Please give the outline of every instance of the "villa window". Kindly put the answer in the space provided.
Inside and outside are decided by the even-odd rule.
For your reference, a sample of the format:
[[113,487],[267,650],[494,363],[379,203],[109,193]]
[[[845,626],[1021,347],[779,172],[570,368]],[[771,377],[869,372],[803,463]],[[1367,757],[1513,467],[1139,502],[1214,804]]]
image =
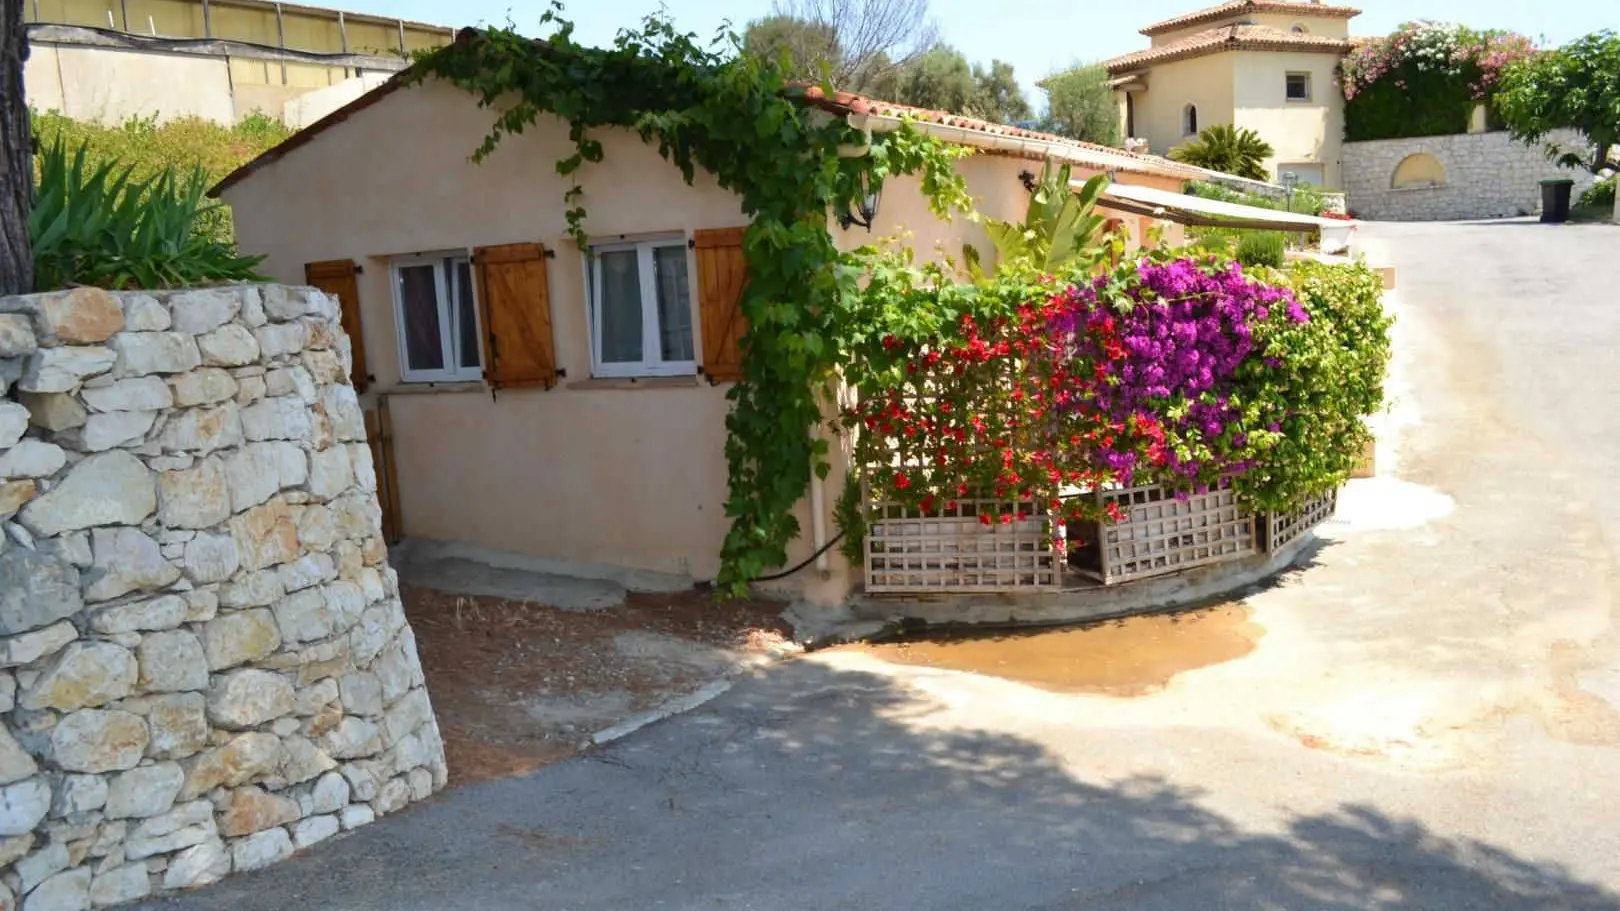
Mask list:
[[1183,133],[1188,136],[1197,135],[1199,131],[1198,120],[1198,114],[1196,105],[1192,104],[1185,105],[1183,113]]
[[1286,76],[1286,87],[1285,96],[1288,101],[1299,102],[1308,102],[1312,100],[1311,74],[1307,72],[1288,72]]
[[441,382],[478,381],[482,375],[482,357],[476,303],[469,257],[463,251],[398,257],[391,261],[402,380],[406,382]]
[[589,247],[587,279],[590,295],[593,376],[620,377],[694,375],[697,371],[687,242],[683,234],[651,240],[597,244]]

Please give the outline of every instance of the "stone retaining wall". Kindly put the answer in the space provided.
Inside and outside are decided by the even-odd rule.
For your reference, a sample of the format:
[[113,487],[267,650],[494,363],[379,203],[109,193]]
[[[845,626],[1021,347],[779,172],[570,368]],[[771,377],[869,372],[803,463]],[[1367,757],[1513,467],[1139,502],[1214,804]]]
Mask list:
[[[1505,131],[1343,143],[1342,172],[1350,211],[1358,218],[1369,220],[1414,221],[1491,218],[1533,214],[1539,211],[1541,179],[1564,177],[1575,179],[1574,198],[1597,179],[1589,172],[1562,168],[1547,159],[1541,146],[1515,142]],[[1446,184],[1436,187],[1394,189],[1391,182],[1398,164],[1411,154],[1431,154],[1445,168]],[[1549,138],[1566,147],[1578,146],[1578,136],[1565,132]]]
[[443,747],[381,535],[374,472],[335,300],[310,288],[244,285],[153,294],[86,289],[0,300],[0,712],[0,908],[65,911],[105,906],[258,868],[429,795],[446,781]]

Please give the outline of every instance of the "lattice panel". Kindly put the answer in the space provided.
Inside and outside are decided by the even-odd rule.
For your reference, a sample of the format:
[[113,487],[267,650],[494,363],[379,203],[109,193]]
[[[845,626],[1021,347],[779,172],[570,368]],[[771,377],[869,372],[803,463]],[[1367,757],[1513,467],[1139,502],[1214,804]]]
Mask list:
[[[1055,590],[1059,587],[1062,560],[1053,545],[1053,525],[1046,513],[1034,511],[1033,504],[991,500],[962,500],[953,509],[927,515],[890,502],[870,507],[865,548],[866,592],[871,593],[970,592]],[[1011,524],[983,524],[979,515],[1010,514],[1018,516]]]
[[1238,506],[1231,491],[1222,490],[1190,495],[1179,501],[1174,492],[1155,486],[1097,492],[1102,504],[1116,503],[1125,517],[1123,521],[1099,523],[1100,572],[1086,572],[1108,584],[1172,573],[1197,566],[1240,558],[1257,552],[1255,518]]
[[1289,513],[1266,513],[1264,517],[1265,526],[1265,545],[1268,552],[1274,552],[1297,540],[1311,529],[1332,517],[1336,509],[1338,489],[1307,499],[1299,509]]

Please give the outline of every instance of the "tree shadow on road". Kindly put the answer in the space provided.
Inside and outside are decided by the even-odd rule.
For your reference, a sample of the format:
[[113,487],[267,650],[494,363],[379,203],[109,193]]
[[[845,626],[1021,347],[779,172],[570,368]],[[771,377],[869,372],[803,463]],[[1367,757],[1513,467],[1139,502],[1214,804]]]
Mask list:
[[[1181,909],[1616,909],[1620,898],[1554,864],[1536,862],[1480,842],[1441,837],[1418,822],[1360,805],[1291,818],[1279,831],[1257,832],[1207,807],[1204,793],[1157,778],[1126,778],[1105,786],[1078,781],[1066,761],[1097,777],[1108,767],[1109,730],[1086,729],[1096,752],[1062,757],[1033,740],[977,728],[947,727],[940,703],[883,675],[835,669],[817,660],[777,665],[705,707],[531,776],[464,787],[278,867],[239,877],[161,907],[250,911],[298,907],[344,909],[703,909],[931,911],[1069,911],[1098,908]],[[1287,775],[1273,764],[1255,775]]]

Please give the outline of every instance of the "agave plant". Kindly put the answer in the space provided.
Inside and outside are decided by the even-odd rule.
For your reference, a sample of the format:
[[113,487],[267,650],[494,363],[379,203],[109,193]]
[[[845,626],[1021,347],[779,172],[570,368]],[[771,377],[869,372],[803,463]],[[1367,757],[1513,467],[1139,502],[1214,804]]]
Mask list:
[[[1049,160],[1034,186],[1024,220],[1018,223],[985,218],[982,226],[995,248],[1000,266],[1024,264],[1046,273],[1058,273],[1066,270],[1081,260],[1093,258],[1098,254],[1097,238],[1106,221],[1094,211],[1108,180],[1104,174],[1092,177],[1077,191],[1071,185],[1071,168],[1064,164],[1054,172]],[[984,280],[977,250],[965,245],[964,257],[975,279]]]
[[1196,139],[1170,150],[1169,157],[1174,160],[1191,165],[1255,180],[1267,180],[1269,176],[1262,162],[1274,154],[1274,149],[1252,130],[1236,128],[1228,124],[1217,124],[1204,129]]
[[58,141],[45,148],[38,158],[38,180],[29,219],[29,231],[35,259],[35,285],[41,291],[77,284],[115,289],[173,287],[223,281],[263,280],[253,271],[263,257],[239,257],[233,247],[199,230],[206,218],[222,205],[205,198],[206,178],[200,168],[183,178],[168,168],[145,180],[134,180],[131,168],[118,169],[114,161],[105,161],[90,170],[86,163],[87,147],[80,145],[70,159],[67,147]]

